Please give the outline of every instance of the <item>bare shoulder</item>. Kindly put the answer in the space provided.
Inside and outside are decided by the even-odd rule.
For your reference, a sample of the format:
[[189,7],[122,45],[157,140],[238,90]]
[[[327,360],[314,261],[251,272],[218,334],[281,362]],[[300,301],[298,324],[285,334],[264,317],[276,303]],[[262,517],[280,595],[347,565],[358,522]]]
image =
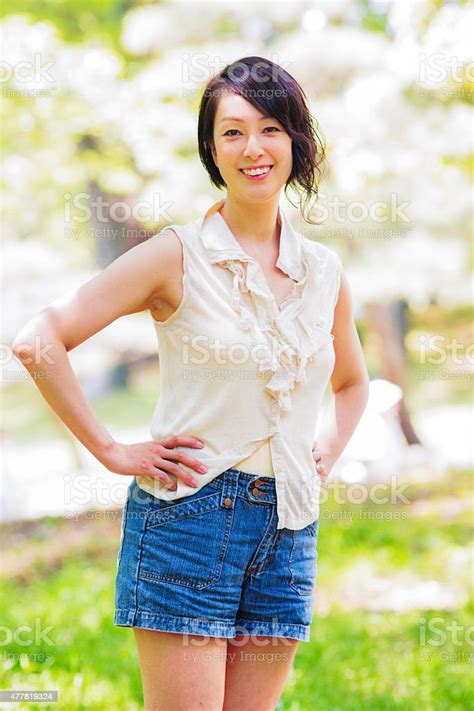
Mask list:
[[171,227],[165,227],[159,232],[147,240],[151,248],[155,250],[162,261],[166,261],[168,266],[172,266],[173,264],[182,262],[182,246],[181,241],[178,236],[175,229]]
[[130,278],[142,280],[142,284],[146,286],[146,299],[141,305],[142,309],[152,308],[168,300],[168,295],[173,293],[177,284],[181,281],[183,264],[182,244],[175,231],[170,228],[165,228],[144,242],[134,247],[116,260],[116,266],[122,270],[130,281]]
[[174,228],[165,228],[147,241],[151,243],[150,262],[156,265],[156,287],[148,300],[147,307],[155,319],[160,321],[165,319],[176,309],[182,298],[183,288],[182,284],[184,268],[184,262],[183,245]]
[[146,242],[142,243],[143,252],[141,257],[152,271],[155,267],[155,272],[160,281],[166,282],[170,270],[174,271],[179,269],[182,264],[182,246],[181,242],[173,228],[165,228],[149,238]]

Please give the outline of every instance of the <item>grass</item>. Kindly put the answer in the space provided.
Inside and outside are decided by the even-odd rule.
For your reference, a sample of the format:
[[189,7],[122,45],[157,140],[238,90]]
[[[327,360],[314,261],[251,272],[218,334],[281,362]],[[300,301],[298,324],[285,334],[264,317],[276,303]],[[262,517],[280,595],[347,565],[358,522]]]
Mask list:
[[[351,522],[346,516],[352,505],[325,502],[320,520],[318,581],[311,643],[301,643],[282,697],[277,707],[279,711],[458,711],[472,709],[471,666],[473,647],[469,634],[474,604],[467,598],[472,580],[466,565],[448,565],[455,551],[468,551],[473,529],[472,510],[443,511],[443,505],[453,497],[469,503],[471,475],[467,472],[450,472],[444,481],[409,488],[410,503],[386,508],[392,515],[397,509],[407,517],[369,520],[370,505],[361,506]],[[139,667],[131,630],[112,626],[114,582],[120,527],[120,511],[109,511],[70,520],[49,517],[37,522],[19,522],[2,526],[7,554],[3,570],[5,579],[0,596],[3,611],[2,689],[59,689],[59,704],[27,704],[27,709],[143,709]],[[355,590],[347,590],[346,574],[359,569],[396,581],[398,575],[411,575],[414,581],[434,581],[462,592],[458,605],[442,609],[421,606],[397,610],[373,609],[364,591],[367,580],[360,576],[360,601]],[[21,639],[34,642],[27,646],[5,638],[23,625],[35,626],[35,621],[44,635],[25,632]],[[430,502],[434,508],[420,513],[415,502]]]

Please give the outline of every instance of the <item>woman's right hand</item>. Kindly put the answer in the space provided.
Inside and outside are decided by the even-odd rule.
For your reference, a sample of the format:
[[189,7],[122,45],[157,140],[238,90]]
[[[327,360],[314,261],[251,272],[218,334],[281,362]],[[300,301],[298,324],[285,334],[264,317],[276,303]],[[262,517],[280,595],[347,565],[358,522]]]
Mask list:
[[197,487],[198,483],[191,474],[189,474],[179,467],[178,462],[187,466],[202,474],[207,471],[207,467],[198,460],[191,457],[188,453],[173,449],[178,446],[200,448],[204,445],[198,438],[178,435],[174,435],[165,438],[134,444],[113,443],[101,460],[105,467],[110,471],[121,475],[146,476],[156,478],[167,488],[174,491],[177,489],[176,478],[180,479],[190,486]]

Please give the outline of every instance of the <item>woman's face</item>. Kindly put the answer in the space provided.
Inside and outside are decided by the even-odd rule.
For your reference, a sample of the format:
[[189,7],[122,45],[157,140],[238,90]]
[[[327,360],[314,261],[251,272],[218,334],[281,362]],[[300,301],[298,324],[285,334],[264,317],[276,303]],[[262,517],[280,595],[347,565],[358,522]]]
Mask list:
[[[215,162],[226,184],[228,191],[243,200],[255,199],[267,199],[278,193],[288,180],[292,170],[292,159],[291,138],[282,125],[275,118],[267,118],[251,104],[240,96],[231,94],[222,96],[219,101],[214,123],[212,154]],[[248,177],[241,171],[255,166],[273,166],[266,175],[255,178]]]

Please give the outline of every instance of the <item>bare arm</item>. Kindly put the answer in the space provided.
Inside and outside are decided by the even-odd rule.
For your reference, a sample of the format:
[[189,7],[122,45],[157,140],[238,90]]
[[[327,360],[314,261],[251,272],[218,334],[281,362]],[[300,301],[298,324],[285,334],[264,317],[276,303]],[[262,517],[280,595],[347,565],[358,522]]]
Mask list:
[[335,354],[336,358],[331,380],[333,395],[328,405],[318,436],[318,445],[313,448],[318,473],[324,481],[350,439],[366,407],[369,389],[369,378],[359,337],[354,322],[352,300],[349,283],[343,271],[342,273],[338,300],[335,308],[333,329]]
[[[166,484],[175,483],[164,471],[177,475],[190,484],[190,476],[176,465],[163,459],[171,453],[166,448],[180,445],[197,447],[198,439],[184,436],[178,442],[172,438],[133,445],[124,445],[117,443],[90,407],[74,373],[67,353],[120,317],[150,308],[154,301],[163,299],[171,281],[182,276],[182,247],[176,235],[170,230],[138,245],[119,257],[103,271],[76,290],[57,299],[28,322],[17,335],[12,346],[13,352],[29,372],[46,401],[70,430],[94,456],[110,470],[122,474],[155,476]],[[195,468],[196,461],[183,452],[175,451],[173,458]]]

